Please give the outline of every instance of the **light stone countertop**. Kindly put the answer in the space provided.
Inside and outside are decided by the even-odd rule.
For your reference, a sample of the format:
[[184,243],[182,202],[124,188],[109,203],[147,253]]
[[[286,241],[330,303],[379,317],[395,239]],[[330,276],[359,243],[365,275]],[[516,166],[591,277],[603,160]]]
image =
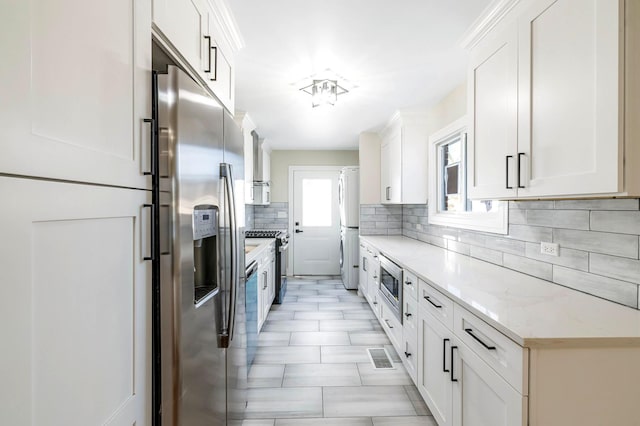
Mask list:
[[524,274],[409,238],[400,236],[360,236],[361,240],[379,250],[382,254],[411,271],[462,306],[474,313],[520,345],[527,347],[640,346],[640,311],[601,299]]
[[255,246],[257,247],[248,252],[245,252],[245,266],[249,266],[251,262],[258,259],[264,251],[270,244],[275,242],[275,239],[271,238],[246,238],[245,241],[245,247],[250,246]]

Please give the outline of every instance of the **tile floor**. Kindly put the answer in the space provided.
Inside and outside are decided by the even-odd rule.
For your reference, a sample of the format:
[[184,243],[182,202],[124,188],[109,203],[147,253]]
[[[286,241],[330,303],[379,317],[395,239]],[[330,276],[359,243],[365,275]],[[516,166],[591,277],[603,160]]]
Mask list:
[[[259,347],[249,375],[248,405],[244,425],[251,426],[437,426],[391,344],[365,300],[354,291],[345,290],[340,279],[317,280],[290,278],[286,297],[282,305],[273,305],[259,337]],[[386,347],[396,368],[392,370],[375,370],[370,362],[366,349],[372,347]]]

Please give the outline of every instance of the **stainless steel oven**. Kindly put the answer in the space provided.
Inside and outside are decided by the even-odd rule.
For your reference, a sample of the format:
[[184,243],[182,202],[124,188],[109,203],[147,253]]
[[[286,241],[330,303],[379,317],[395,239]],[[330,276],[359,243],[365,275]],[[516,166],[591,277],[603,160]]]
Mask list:
[[380,288],[381,292],[398,319],[402,322],[402,315],[403,297],[402,293],[403,269],[381,254],[379,255],[380,265]]

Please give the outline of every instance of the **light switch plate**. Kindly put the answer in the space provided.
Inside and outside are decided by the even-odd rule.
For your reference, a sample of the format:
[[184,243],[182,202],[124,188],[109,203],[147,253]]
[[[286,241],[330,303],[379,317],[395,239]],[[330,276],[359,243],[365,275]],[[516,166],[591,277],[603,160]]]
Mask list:
[[557,243],[553,243],[541,242],[541,253],[546,255],[553,256],[559,256],[559,246]]

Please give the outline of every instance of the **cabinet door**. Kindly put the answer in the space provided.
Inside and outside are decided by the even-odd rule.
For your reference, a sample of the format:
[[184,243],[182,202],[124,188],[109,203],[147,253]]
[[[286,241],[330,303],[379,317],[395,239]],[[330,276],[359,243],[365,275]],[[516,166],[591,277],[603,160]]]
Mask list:
[[153,22],[177,50],[180,54],[197,72],[202,73],[205,69],[205,58],[204,54],[209,45],[205,36],[209,35],[203,30],[206,23],[206,10],[201,4],[200,0],[153,0]]
[[523,188],[519,189],[518,196],[540,196],[619,192],[623,190],[623,137],[619,127],[621,116],[621,41],[620,2],[592,0],[535,0],[519,19],[519,120],[518,152],[522,154],[520,172]]
[[418,326],[418,374],[416,386],[428,405],[437,422],[441,426],[449,426],[453,424],[452,413],[453,400],[451,376],[451,339],[452,333],[434,317],[421,308]]
[[136,188],[150,188],[150,177],[143,175],[150,162],[150,125],[143,120],[150,117],[151,45],[150,21],[151,7],[150,0],[77,1],[69,0],[43,1],[16,1],[2,7],[3,24],[0,30],[0,49],[8,66],[0,67],[0,91],[3,101],[0,110],[1,146],[0,173],[45,177],[84,182],[92,182]]
[[208,38],[206,38],[202,57],[204,74],[203,75],[209,86],[213,92],[223,105],[230,111],[234,112],[234,92],[233,69],[233,57],[231,53],[231,49],[222,43],[222,39],[219,28],[221,24],[217,21],[211,7],[206,6],[206,15],[205,32]]
[[369,300],[368,289],[368,284],[367,280],[369,263],[366,254],[367,253],[366,248],[363,244],[360,244],[359,257],[360,255],[359,278],[359,289],[363,294],[367,300]]
[[52,425],[61,423],[83,425],[111,424],[115,425],[150,424],[151,295],[150,280],[150,263],[142,259],[150,254],[149,211],[142,206],[151,199],[149,191],[110,188],[35,180],[0,177],[0,193],[6,201],[0,211],[0,283],[0,324],[3,348],[0,365],[3,389],[0,393],[0,425]]
[[518,61],[517,30],[515,25],[503,30],[499,30],[476,47],[471,54],[468,81],[468,109],[470,116],[468,147],[468,190],[470,198],[496,198],[515,197],[517,184],[515,177],[515,169],[517,158],[517,116],[518,84],[517,79]]
[[402,134],[401,127],[397,126],[391,130],[389,134],[384,137],[381,147],[381,200],[382,204],[390,204],[402,202]]
[[451,352],[453,387],[453,426],[514,426],[527,424],[526,411],[526,398],[519,393],[483,361],[474,351],[457,339],[453,339],[453,345]]
[[271,263],[270,269],[269,292],[269,299],[268,297],[269,302],[268,306],[269,310],[275,298],[275,293],[276,281],[278,278],[275,273],[275,248],[272,248],[272,251],[270,265]]

